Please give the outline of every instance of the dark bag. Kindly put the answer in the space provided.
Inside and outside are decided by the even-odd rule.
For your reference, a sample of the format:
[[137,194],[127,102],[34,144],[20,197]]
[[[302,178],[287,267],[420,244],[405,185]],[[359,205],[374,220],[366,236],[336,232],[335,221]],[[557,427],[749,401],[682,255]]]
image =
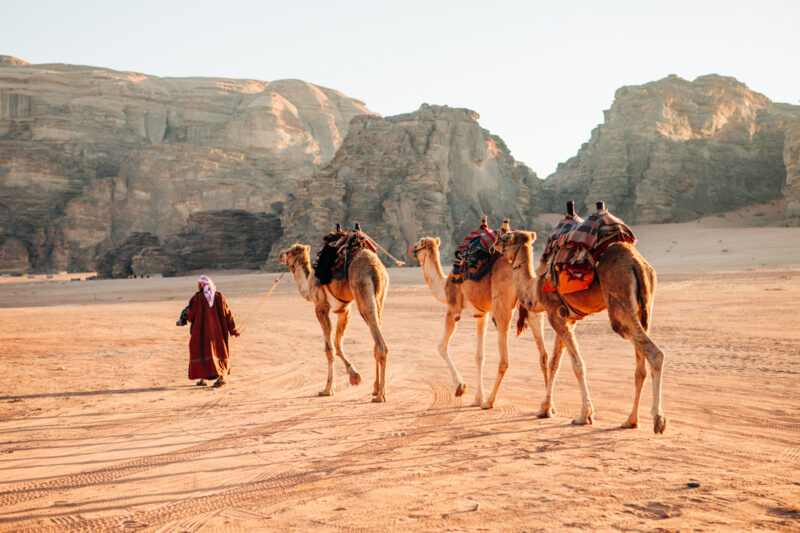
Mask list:
[[314,270],[314,274],[318,278],[320,285],[325,285],[330,283],[333,277],[333,268],[337,260],[337,254],[338,250],[333,246],[326,244],[318,254]]

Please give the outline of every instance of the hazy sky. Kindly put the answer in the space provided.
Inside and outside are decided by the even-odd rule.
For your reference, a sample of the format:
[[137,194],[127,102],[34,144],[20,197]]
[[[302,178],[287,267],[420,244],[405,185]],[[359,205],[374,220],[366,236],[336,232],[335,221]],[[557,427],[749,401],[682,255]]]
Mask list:
[[336,0],[226,1],[0,0],[0,54],[13,55],[33,63],[59,62],[99,66],[160,76],[207,76],[271,80],[297,78],[335,89],[365,102],[368,108],[385,116],[415,111],[423,102],[470,108],[481,114],[480,125],[503,138],[514,156],[545,178],[558,164],[574,155],[612,103],[615,90],[621,86],[646,83],[673,73],[690,80],[707,73],[733,76],[775,101],[797,104],[800,99],[800,0],[706,1],[469,1],[404,0],[395,2]]

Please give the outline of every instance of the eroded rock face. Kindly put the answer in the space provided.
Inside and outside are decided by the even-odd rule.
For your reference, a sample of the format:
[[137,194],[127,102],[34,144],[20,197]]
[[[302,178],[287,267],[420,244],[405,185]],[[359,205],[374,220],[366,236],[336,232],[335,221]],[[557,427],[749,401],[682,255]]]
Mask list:
[[0,245],[11,238],[23,242],[29,250],[32,269],[87,269],[101,254],[121,244],[133,232],[149,232],[164,241],[181,229],[192,212],[231,209],[278,214],[297,180],[310,175],[333,157],[353,116],[372,113],[360,102],[325,88],[298,80],[263,81],[210,78],[163,78],[77,65],[34,65],[2,55],[0,67]]
[[358,220],[364,230],[395,256],[404,256],[410,245],[426,234],[442,237],[442,252],[449,255],[465,234],[479,226],[481,214],[489,216],[491,226],[500,227],[503,217],[511,218],[512,226],[523,228],[532,226],[531,214],[537,212],[540,183],[533,171],[513,159],[502,140],[480,127],[477,114],[469,110],[424,104],[417,112],[385,118],[362,116],[353,119],[348,136],[334,158],[325,168],[298,184],[281,217],[285,234],[271,256],[268,267],[275,268],[279,250],[297,242],[310,243],[314,248],[337,221],[349,228]]
[[198,212],[190,216],[188,222],[175,239],[170,240],[167,247],[178,254],[187,270],[194,270],[206,268],[231,268],[258,269],[265,263],[274,244],[282,234],[279,217],[270,213],[252,213],[242,210],[227,210],[216,212]]
[[25,273],[30,267],[29,254],[27,248],[21,241],[14,239],[9,239],[0,245],[0,273]]
[[545,187],[550,204],[560,210],[565,200],[573,198],[580,213],[593,212],[595,201],[604,200],[612,211],[632,223],[686,221],[710,214],[724,212],[750,204],[779,199],[787,177],[784,143],[784,125],[797,110],[797,106],[778,105],[732,78],[709,74],[690,82],[674,76],[640,86],[624,87],[617,91],[613,105],[605,114],[605,122],[593,130],[590,141],[582,146],[577,155],[562,165],[546,180]]
[[151,234],[144,232],[135,232],[119,245],[99,256],[96,262],[95,269],[98,277],[105,278],[113,278],[117,279],[130,277],[133,273],[131,266],[133,257],[140,253],[143,249],[158,246],[159,242],[157,237]]
[[786,183],[783,190],[784,195],[788,201],[786,212],[786,219],[787,224],[795,226],[800,226],[800,112],[798,116],[792,119],[788,120],[784,130],[785,134],[784,145],[784,162],[787,170]]

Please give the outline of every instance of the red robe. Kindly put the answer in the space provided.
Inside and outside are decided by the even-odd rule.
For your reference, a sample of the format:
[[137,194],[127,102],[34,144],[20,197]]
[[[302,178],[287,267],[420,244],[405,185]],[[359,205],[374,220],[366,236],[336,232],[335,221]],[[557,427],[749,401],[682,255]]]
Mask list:
[[236,332],[235,321],[224,297],[221,293],[216,292],[213,307],[209,307],[208,303],[202,291],[198,291],[189,301],[188,321],[192,323],[189,347],[190,352],[189,373],[189,379],[215,379],[220,376],[226,376],[229,372],[229,352],[228,341],[229,335]]

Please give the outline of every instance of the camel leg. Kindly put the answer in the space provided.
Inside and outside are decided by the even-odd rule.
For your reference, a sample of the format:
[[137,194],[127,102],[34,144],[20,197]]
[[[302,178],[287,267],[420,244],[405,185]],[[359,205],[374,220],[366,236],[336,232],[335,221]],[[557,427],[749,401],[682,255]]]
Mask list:
[[653,402],[651,411],[653,419],[655,433],[662,433],[666,430],[667,420],[661,407],[661,377],[664,359],[664,354],[649,337],[639,321],[636,304],[626,305],[625,301],[612,297],[608,299],[609,317],[613,330],[623,337],[630,340],[634,345],[635,349],[646,357],[653,375]]
[[[585,364],[581,356],[573,331],[573,324],[568,323],[565,319],[559,317],[554,313],[548,313],[548,317],[553,328],[561,339],[571,357],[573,369],[580,386],[582,399],[582,407],[580,416],[574,420],[572,424],[581,425],[593,424],[593,408],[588,389],[585,373]],[[554,381],[555,376],[550,377]]]
[[337,324],[334,342],[335,351],[338,356],[344,363],[350,377],[350,385],[357,385],[361,383],[361,377],[352,363],[348,359],[345,354],[342,347],[342,343],[345,331],[348,326],[351,314],[351,310],[348,304],[344,309],[337,312]]
[[447,362],[453,380],[456,386],[455,396],[458,397],[462,396],[466,389],[466,385],[449,355],[449,344],[456,327],[457,320],[461,315],[453,313],[448,310],[445,319],[445,328],[443,337],[438,347],[439,354]]
[[332,346],[332,327],[329,315],[329,306],[326,305],[321,307],[316,307],[316,316],[322,327],[325,344],[325,354],[328,364],[328,373],[326,385],[324,390],[317,393],[321,396],[332,396],[334,393],[334,362]]
[[638,415],[641,392],[647,376],[646,358],[639,350],[635,350],[636,361],[635,382],[635,397],[632,411],[628,418],[622,427],[627,428],[639,428]]
[[548,376],[546,379],[547,386],[546,395],[536,416],[540,418],[551,418],[555,413],[553,405],[553,395],[555,380],[559,370],[561,361],[565,346],[558,334],[555,339],[552,358],[550,359]]
[[530,313],[527,322],[535,340],[540,357],[540,367],[543,374],[545,386],[547,388],[549,376],[548,369],[548,355],[543,336],[544,313]]
[[379,326],[380,320],[377,301],[378,294],[371,280],[362,280],[351,285],[359,311],[369,329],[374,342],[374,355],[376,362],[376,380],[374,385],[372,401],[377,403],[386,402],[386,364],[388,356],[388,349]]
[[[498,348],[500,359],[498,366],[497,374],[494,386],[489,398],[481,407],[487,409],[492,408],[496,399],[499,388],[506,372],[509,366],[508,337],[511,316],[511,312],[503,313],[503,317],[495,314],[496,327],[498,332]],[[496,308],[495,309],[499,308],[499,304]]]
[[653,417],[654,433],[664,433],[667,424],[667,420],[662,409],[661,400],[661,382],[664,357],[663,353],[652,341],[640,327],[638,331],[634,331],[632,339],[636,347],[637,351],[641,351],[646,357],[651,369],[653,378],[653,401],[651,412]]
[[477,384],[476,393],[473,406],[480,406],[483,408],[489,408],[486,403],[483,382],[483,374],[485,358],[484,348],[485,344],[485,336],[488,323],[487,315],[475,317],[476,323],[476,350],[475,359],[477,370]]

